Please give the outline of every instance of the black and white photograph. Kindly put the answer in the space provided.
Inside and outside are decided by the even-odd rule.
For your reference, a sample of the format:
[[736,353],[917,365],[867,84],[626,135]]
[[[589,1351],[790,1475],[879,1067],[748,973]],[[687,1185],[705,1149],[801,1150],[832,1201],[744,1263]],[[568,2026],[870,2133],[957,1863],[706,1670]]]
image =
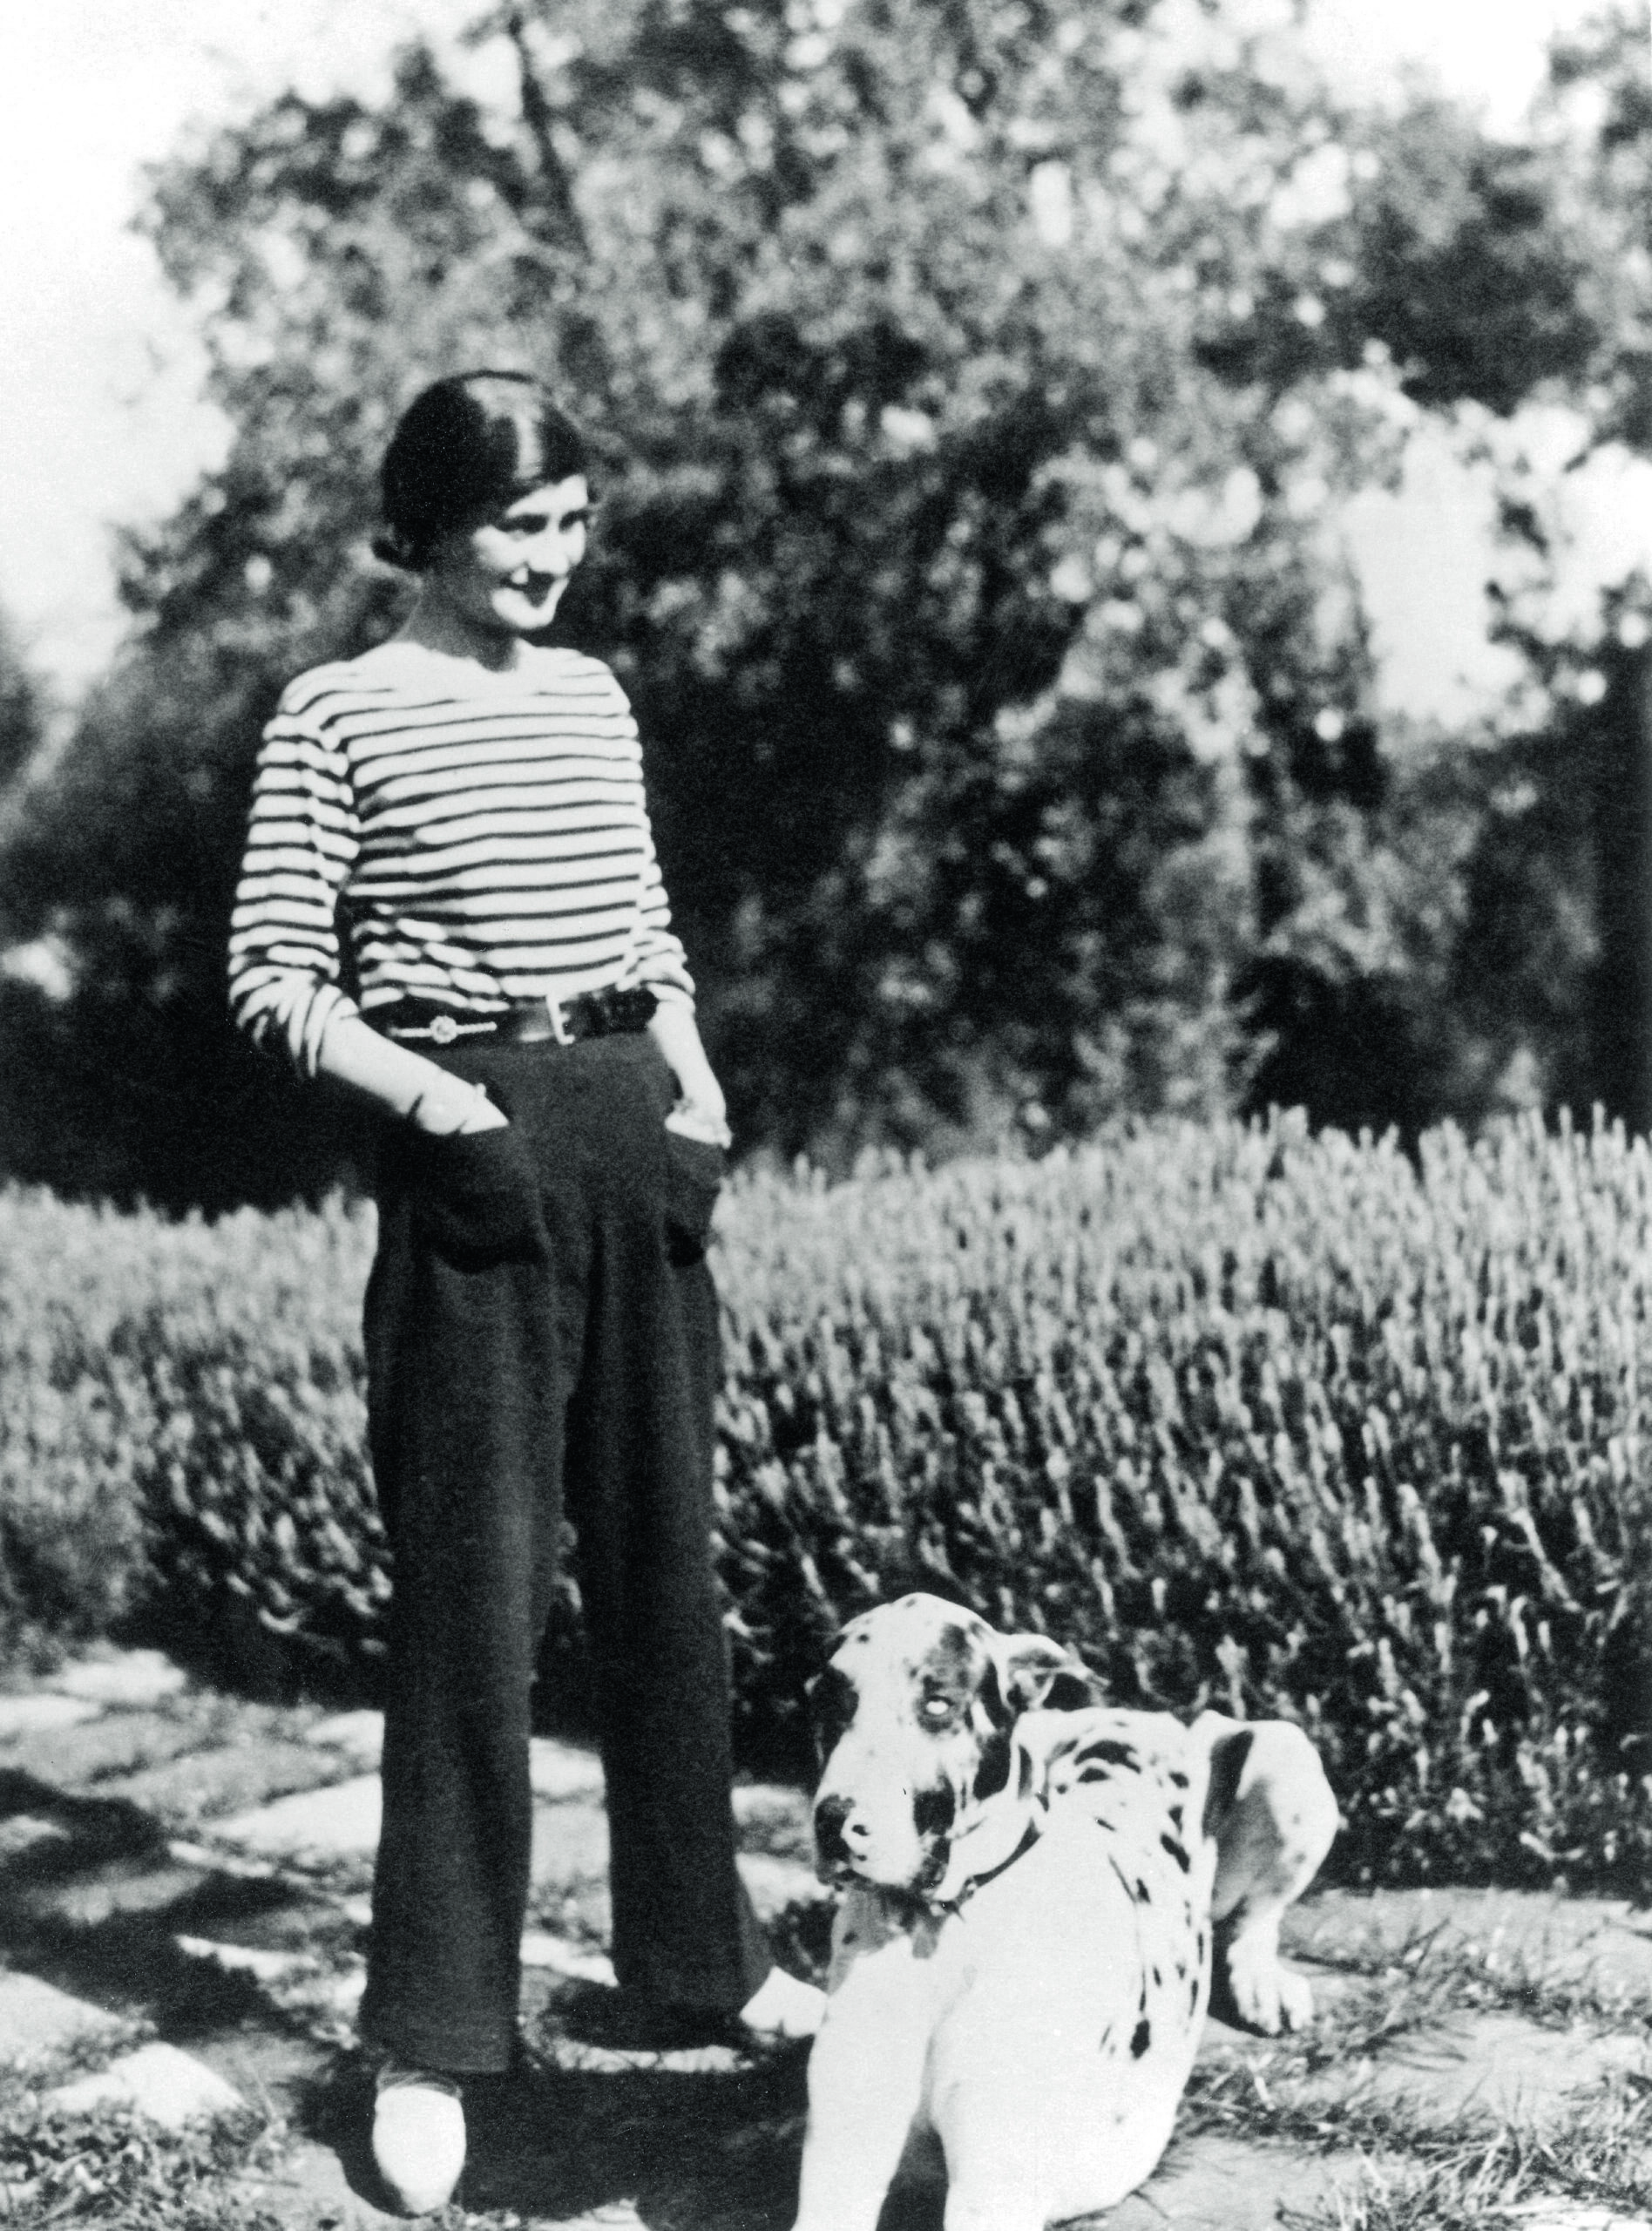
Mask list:
[[10,0],[0,8],[0,2221],[39,2231],[1652,2231],[1652,22],[1646,0]]

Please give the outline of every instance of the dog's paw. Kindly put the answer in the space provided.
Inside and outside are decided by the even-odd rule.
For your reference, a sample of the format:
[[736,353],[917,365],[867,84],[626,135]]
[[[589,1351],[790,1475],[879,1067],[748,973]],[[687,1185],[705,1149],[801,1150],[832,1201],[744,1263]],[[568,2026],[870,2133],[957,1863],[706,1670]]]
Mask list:
[[1282,1967],[1269,1935],[1249,1938],[1242,1934],[1219,1950],[1212,1984],[1210,2011],[1218,2019],[1269,2036],[1308,2027],[1313,2020],[1313,1995],[1308,1980]]
[[1281,1967],[1277,1970],[1277,1991],[1280,2026],[1284,2031],[1301,2031],[1311,2025],[1314,2017],[1314,2002],[1311,1986],[1305,1977]]

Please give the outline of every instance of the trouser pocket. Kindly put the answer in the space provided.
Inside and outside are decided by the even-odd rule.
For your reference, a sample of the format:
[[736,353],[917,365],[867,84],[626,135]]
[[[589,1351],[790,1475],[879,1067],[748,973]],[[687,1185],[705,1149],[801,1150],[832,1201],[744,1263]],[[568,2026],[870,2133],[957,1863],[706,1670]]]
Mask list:
[[668,1256],[675,1265],[687,1265],[704,1258],[709,1240],[713,1217],[726,1171],[725,1149],[710,1143],[689,1137],[668,1127],[664,1131],[667,1166],[665,1219]]
[[546,1259],[548,1248],[538,1175],[523,1136],[512,1123],[481,1130],[438,1136],[414,1133],[406,1144],[416,1217],[433,1247],[462,1269],[482,1269],[508,1262]]

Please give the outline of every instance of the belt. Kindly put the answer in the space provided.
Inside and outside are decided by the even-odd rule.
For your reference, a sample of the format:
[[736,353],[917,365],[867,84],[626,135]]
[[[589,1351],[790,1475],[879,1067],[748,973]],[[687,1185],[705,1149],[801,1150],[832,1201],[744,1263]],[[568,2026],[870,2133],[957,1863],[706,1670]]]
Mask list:
[[366,1021],[397,1041],[423,1040],[445,1047],[471,1035],[489,1034],[500,1042],[519,1044],[546,1041],[565,1046],[587,1038],[642,1031],[657,1008],[657,997],[651,989],[645,987],[585,993],[562,1001],[551,995],[512,1001],[503,1009],[484,1014],[450,1008],[440,1004],[410,998],[365,1011]]

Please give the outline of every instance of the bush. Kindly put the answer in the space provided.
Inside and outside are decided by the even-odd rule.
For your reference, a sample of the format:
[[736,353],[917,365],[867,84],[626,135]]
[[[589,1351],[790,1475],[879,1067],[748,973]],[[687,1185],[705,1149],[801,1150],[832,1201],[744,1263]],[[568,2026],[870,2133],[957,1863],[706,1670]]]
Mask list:
[[67,1204],[40,1190],[10,1189],[0,1204],[0,1597],[15,1637],[46,1631],[69,1642],[162,1613],[172,1628],[210,1644],[246,1605],[267,1630],[293,1635],[339,1664],[373,1649],[389,1583],[368,1467],[358,1316],[371,1246],[370,1216],[332,1203],[324,1211],[241,1212],[211,1225]]
[[[1308,1134],[1288,1118],[1263,1127],[1151,1125],[1043,1162],[872,1172],[843,1186],[760,1174],[733,1187],[720,1227],[728,1343],[719,1492],[739,1712],[748,1756],[797,1743],[802,1685],[841,1618],[913,1584],[970,1601],[1000,1626],[1042,1628],[1079,1646],[1123,1702],[1295,1717],[1322,1746],[1347,1815],[1344,1873],[1652,1884],[1652,1782],[1644,1778],[1648,1374],[1652,1163],[1642,1143],[1522,1124],[1473,1148],[1452,1129],[1427,1134],[1414,1164],[1391,1144]],[[264,1624],[343,1665],[376,1646],[389,1581],[366,1471],[357,1319],[371,1215],[343,1208],[173,1225],[10,1195],[1,1292],[0,1538],[12,1612],[86,1631],[162,1593],[202,1624],[239,1599]]]
[[1153,1128],[1037,1165],[971,1165],[821,1190],[762,1182],[739,1193],[723,1231],[733,1339],[724,1434],[728,1550],[744,1708],[788,1710],[822,1641],[841,1617],[914,1583],[970,1601],[1002,1627],[1036,1626],[1080,1647],[1121,1702],[1297,1718],[1323,1748],[1349,1821],[1340,1863],[1353,1874],[1641,1876],[1652,1853],[1652,1813],[1637,1754],[1648,1725],[1642,1653],[1648,1517],[1645,1441],[1652,1161],[1616,1131],[1548,1138],[1534,1122],[1473,1148],[1451,1129],[1426,1135],[1415,1166],[1391,1144],[1307,1135],[1290,1123]]

